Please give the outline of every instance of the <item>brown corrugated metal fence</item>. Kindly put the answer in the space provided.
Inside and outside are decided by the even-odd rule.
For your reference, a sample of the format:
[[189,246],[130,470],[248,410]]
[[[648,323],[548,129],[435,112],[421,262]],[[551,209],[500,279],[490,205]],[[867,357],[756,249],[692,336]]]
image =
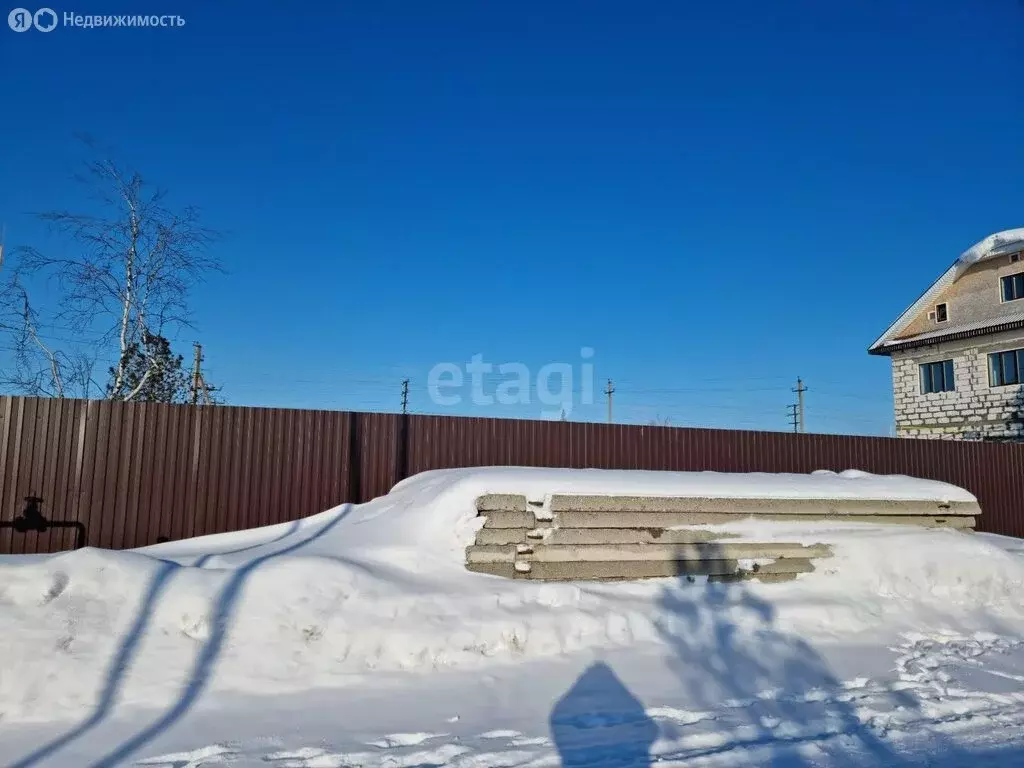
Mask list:
[[[0,553],[38,553],[73,548],[80,532],[89,546],[121,548],[293,520],[347,501],[362,501],[384,494],[401,477],[434,468],[492,465],[784,472],[856,468],[878,473],[899,473],[947,481],[975,492],[984,510],[982,529],[1024,537],[1024,445],[1014,445],[780,433],[472,418],[231,407],[198,407],[10,397],[0,397]],[[26,497],[38,497],[47,528],[43,533],[26,524]]]

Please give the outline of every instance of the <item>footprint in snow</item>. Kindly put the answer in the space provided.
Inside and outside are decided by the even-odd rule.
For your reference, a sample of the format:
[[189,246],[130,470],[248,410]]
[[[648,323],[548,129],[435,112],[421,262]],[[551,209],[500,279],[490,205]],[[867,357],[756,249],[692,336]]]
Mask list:
[[209,639],[210,635],[208,620],[205,615],[195,618],[185,614],[181,620],[181,630],[182,634],[194,640],[203,641]]
[[636,712],[586,712],[554,718],[552,720],[552,728],[558,726],[586,730],[598,728],[609,728],[640,723],[646,721],[647,715],[643,710]]
[[518,738],[522,736],[520,732],[513,730],[502,730],[497,730],[489,731],[480,735],[480,738],[485,739],[505,739]]
[[68,575],[62,571],[58,571],[52,575],[51,581],[47,590],[44,594],[42,604],[45,605],[57,598],[64,592],[68,585],[70,580]]
[[224,763],[240,755],[237,749],[226,745],[210,745],[193,750],[168,754],[136,761],[133,765],[140,766],[151,766],[155,768],[197,768]]
[[[424,751],[410,753],[399,756],[389,755],[384,758],[385,762],[380,764],[380,756],[372,753],[346,752],[330,752],[322,748],[306,747],[294,750],[272,753],[262,758],[264,762],[274,763],[274,768],[352,768],[356,766],[383,765],[392,768],[422,768],[447,765],[454,759],[471,751],[468,747],[449,744]],[[410,736],[413,734],[398,734],[398,736]],[[494,763],[488,762],[481,765],[490,765]]]
[[431,740],[445,737],[449,734],[420,733],[398,733],[388,735],[376,741],[368,742],[369,745],[383,749],[390,749],[401,747],[417,746]]
[[697,712],[678,709],[671,707],[651,707],[646,710],[648,716],[655,719],[670,721],[675,725],[686,726],[709,720],[716,720],[717,716],[712,713],[706,712]]

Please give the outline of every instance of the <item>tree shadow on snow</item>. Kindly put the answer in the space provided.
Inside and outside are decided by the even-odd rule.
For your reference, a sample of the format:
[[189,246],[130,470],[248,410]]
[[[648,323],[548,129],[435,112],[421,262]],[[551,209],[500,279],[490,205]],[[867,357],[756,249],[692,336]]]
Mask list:
[[634,697],[606,663],[598,662],[590,666],[553,708],[550,718],[550,728],[563,768],[580,768],[599,765],[603,768],[645,768],[651,765],[650,748],[658,734],[657,724],[646,714],[644,706]]
[[186,714],[208,685],[227,636],[233,614],[245,583],[252,572],[271,559],[293,553],[329,532],[349,514],[353,507],[349,504],[343,507],[337,515],[312,535],[289,546],[258,557],[235,570],[216,598],[211,622],[211,634],[197,654],[187,681],[177,701],[157,720],[91,764],[91,768],[109,768],[123,761],[161,734]]
[[100,724],[111,712],[116,704],[119,690],[140,646],[156,604],[166,589],[172,576],[179,567],[175,562],[162,561],[144,593],[132,625],[122,639],[108,668],[96,707],[90,716],[76,727],[12,764],[8,768],[29,768],[71,742],[79,738]]
[[[563,766],[641,767],[660,759],[679,761],[718,757],[744,764],[797,768],[819,764],[802,756],[800,749],[834,737],[845,739],[842,751],[828,750],[828,766],[901,766],[909,764],[861,722],[846,690],[819,654],[804,640],[777,627],[774,607],[741,581],[711,581],[684,573],[662,590],[657,630],[672,652],[668,664],[685,690],[686,709],[675,720],[669,707],[661,728],[604,662],[592,664],[555,706],[549,719],[552,736]],[[726,558],[720,545],[713,542],[687,546],[690,572],[715,572]],[[913,706],[913,697],[894,692],[894,706]],[[659,736],[663,738],[653,758],[650,752]]]
[[[664,734],[680,748],[670,750],[674,759],[696,759],[735,752],[742,762],[746,749],[759,756],[754,764],[790,768],[826,764],[832,766],[902,766],[916,764],[901,756],[858,717],[855,686],[844,686],[809,642],[779,626],[774,606],[760,596],[748,583],[681,574],[677,582],[665,588],[659,600],[662,616],[658,623],[659,633],[674,652],[669,665],[685,688],[688,707],[703,711],[691,713],[694,725],[673,726],[678,732]],[[697,545],[700,561],[693,570],[707,572],[711,563],[726,560],[720,545],[710,542]],[[918,701],[906,692],[889,693],[887,707],[917,709]],[[686,738],[692,727],[698,733],[702,722],[716,732],[714,738]],[[784,585],[764,585],[765,594]]]
[[268,546],[279,542],[292,536],[298,531],[301,524],[301,520],[294,520],[288,527],[285,532],[275,538],[248,546],[216,553],[207,553],[200,556],[191,564],[191,567],[200,568],[204,568],[209,561],[216,557],[222,557],[239,554],[248,551]]
[[[178,699],[154,722],[91,764],[91,768],[108,768],[119,764],[157,737],[187,713],[208,685],[227,636],[238,601],[248,577],[258,568],[271,559],[293,553],[329,532],[352,511],[352,504],[346,504],[335,516],[311,535],[280,549],[255,558],[236,569],[216,596],[210,620],[210,635],[199,650]],[[182,566],[163,560],[141,602],[134,622],[122,640],[107,672],[98,705],[92,714],[78,726],[14,763],[8,768],[29,768],[99,725],[112,711],[116,704],[119,691],[144,637],[160,597],[167,589],[171,575]]]

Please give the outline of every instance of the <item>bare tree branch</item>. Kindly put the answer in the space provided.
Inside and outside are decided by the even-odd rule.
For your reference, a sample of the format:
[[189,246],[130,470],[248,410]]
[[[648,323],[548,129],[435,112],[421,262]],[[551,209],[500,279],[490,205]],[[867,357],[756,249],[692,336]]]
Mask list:
[[[16,369],[6,383],[35,392],[63,396],[71,379],[87,394],[97,386],[111,399],[133,399],[145,387],[141,381],[127,382],[127,365],[147,333],[163,336],[165,327],[190,327],[189,292],[211,271],[220,271],[220,265],[207,253],[218,234],[202,226],[198,210],[189,206],[175,211],[166,206],[164,192],[147,184],[138,172],[126,169],[104,156],[86,163],[78,179],[84,183],[94,204],[88,214],[61,210],[39,212],[38,217],[72,244],[66,253],[46,253],[34,247],[19,247],[10,254],[15,260],[10,280],[0,286],[0,294],[24,298],[21,318],[6,317],[0,309],[0,332],[15,341]],[[55,286],[59,299],[51,314],[53,321],[89,333],[94,339],[67,353],[44,344],[24,285],[46,280]],[[108,386],[100,388],[91,376],[96,359],[101,353],[116,360]],[[84,141],[94,151],[98,146],[86,137]],[[47,370],[39,371],[39,362],[47,362]]]
[[49,362],[51,379],[56,390],[56,395],[59,399],[64,397],[64,387],[60,364],[55,353],[48,348],[40,339],[34,325],[27,294],[23,292],[23,308],[24,326],[27,333]]
[[[27,393],[61,398],[66,396],[66,381],[71,377],[77,377],[80,367],[79,362],[63,352],[52,348],[44,342],[40,336],[35,312],[30,304],[27,292],[15,278],[0,288],[0,295],[4,300],[1,304],[9,310],[0,317],[0,331],[7,331],[10,339],[14,342],[15,371],[0,374],[0,383]],[[15,303],[20,306],[17,322],[12,322]]]
[[150,365],[147,369],[135,388],[131,390],[128,394],[123,397],[123,400],[128,401],[134,400],[143,390],[154,372],[155,368],[152,364],[152,359]]

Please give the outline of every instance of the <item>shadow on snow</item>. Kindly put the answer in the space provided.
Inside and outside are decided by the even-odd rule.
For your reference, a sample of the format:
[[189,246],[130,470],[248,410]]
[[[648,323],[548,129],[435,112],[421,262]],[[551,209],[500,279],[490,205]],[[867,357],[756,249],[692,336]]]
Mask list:
[[[232,618],[244,585],[252,572],[273,558],[293,553],[329,532],[351,512],[352,505],[348,504],[312,535],[287,546],[253,559],[233,571],[215,599],[211,619],[211,633],[198,652],[185,684],[175,702],[154,722],[91,764],[91,768],[108,768],[122,762],[154,739],[186,714],[208,685],[230,628]],[[162,561],[142,599],[134,622],[121,641],[108,669],[96,709],[87,719],[71,730],[10,765],[9,768],[29,768],[98,726],[114,710],[118,694],[146,633],[156,605],[166,591],[172,576],[181,566],[169,561]],[[285,537],[280,537],[272,541],[239,550],[243,551],[279,541]]]
[[[915,752],[909,744],[899,751],[864,722],[856,709],[857,691],[844,685],[810,644],[779,626],[774,606],[743,581],[704,581],[705,577],[680,574],[678,581],[662,589],[658,631],[671,653],[667,664],[683,690],[691,724],[656,723],[606,663],[592,664],[554,707],[550,717],[551,734],[563,766],[644,767],[663,760],[681,764],[700,759],[783,768],[807,768],[821,764],[843,768],[894,767],[926,764],[943,768],[986,762],[994,766],[1024,765],[1024,757],[1018,749],[984,753],[965,750],[931,730],[913,736],[925,736],[927,755]],[[920,710],[921,702],[909,692],[891,690],[880,693],[889,709]],[[701,561],[692,569],[699,573],[708,562],[725,559],[718,544],[700,544]]]
[[[837,750],[828,744],[827,764],[835,766],[902,766],[908,763],[861,721],[849,694],[814,648],[802,638],[778,627],[774,605],[763,599],[744,581],[709,581],[700,585],[690,583],[699,578],[682,574],[677,585],[665,588],[658,603],[663,612],[658,628],[664,642],[673,651],[668,664],[684,688],[689,708],[711,713],[736,723],[714,740],[682,751],[680,757],[693,759],[738,750],[753,750],[759,755],[758,764],[789,768],[820,764],[801,755],[801,746],[813,749],[836,737],[843,743]],[[719,545],[711,542],[698,544],[702,562],[725,560]],[[915,707],[916,701],[906,693],[894,692],[892,706]],[[668,739],[682,734],[666,733]]]
[[598,765],[609,768],[642,768],[650,765],[650,749],[658,735],[658,726],[647,714],[643,705],[635,698],[607,664],[598,662],[591,665],[555,705],[550,717],[550,728],[563,768],[572,768]]

